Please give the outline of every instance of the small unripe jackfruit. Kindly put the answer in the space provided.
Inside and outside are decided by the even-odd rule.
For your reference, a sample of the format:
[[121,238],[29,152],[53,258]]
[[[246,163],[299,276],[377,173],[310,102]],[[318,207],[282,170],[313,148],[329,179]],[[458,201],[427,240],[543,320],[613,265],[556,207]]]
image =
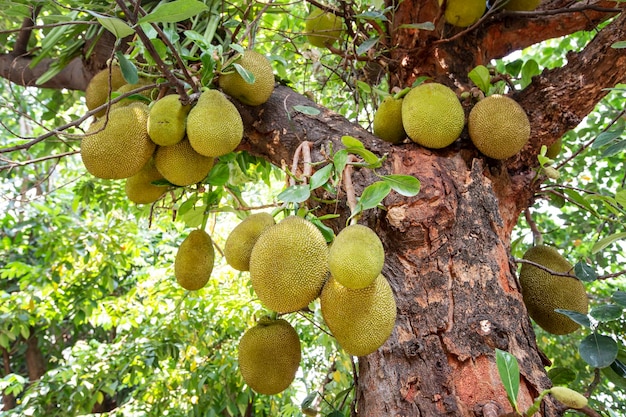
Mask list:
[[224,246],[224,255],[228,264],[235,269],[242,271],[249,271],[250,257],[252,249],[261,233],[268,227],[275,224],[274,217],[268,213],[262,212],[253,214],[247,217],[232,230],[227,239]]
[[94,176],[105,179],[119,179],[131,177],[140,171],[153,155],[156,146],[150,139],[147,133],[147,124],[148,110],[147,106],[141,103],[134,103],[130,106],[110,110],[108,118],[101,118],[91,125],[81,142],[81,156],[86,169]]
[[397,143],[401,141],[407,136],[402,123],[402,106],[403,98],[395,99],[391,96],[387,96],[380,104],[373,118],[373,131],[375,135],[387,142],[393,143]]
[[[561,309],[574,311],[587,315],[588,307],[588,299],[584,286],[577,278],[554,275],[544,270],[532,265],[524,263],[521,268],[519,278],[522,289],[522,296],[530,317],[542,328],[548,332],[559,335],[568,334],[577,330],[581,326],[565,315],[554,311],[556,309]],[[524,255],[524,259],[534,262],[558,273],[565,273],[571,271],[573,267],[566,259],[562,257],[556,249],[543,245],[531,247]]]
[[312,9],[306,20],[305,27],[305,32],[308,40],[311,45],[322,48],[328,46],[332,46],[341,36],[343,27],[343,23],[340,17],[332,13],[324,11],[316,7],[312,7]]
[[[486,0],[447,0],[446,7],[444,14],[447,23],[460,27],[467,27],[477,22],[483,15],[486,9]],[[439,0],[440,6],[443,2],[443,0]]]
[[547,149],[545,156],[553,160],[557,158],[561,150],[562,146],[562,138],[560,138],[556,141],[550,146]]
[[284,319],[272,320],[268,318],[262,318],[255,326],[247,330],[240,340],[238,347],[238,356],[239,368],[243,378],[247,385],[259,394],[273,395],[279,393],[288,388],[294,379],[301,359],[301,348],[298,335],[294,328]]
[[138,173],[128,178],[125,184],[125,192],[128,198],[133,202],[137,204],[150,204],[156,201],[167,191],[167,187],[152,184],[153,181],[164,179],[162,175],[157,169],[152,158]]
[[191,145],[195,151],[204,156],[213,157],[222,156],[235,150],[243,138],[243,122],[237,109],[222,93],[216,90],[208,90],[201,94],[196,105],[190,111],[187,118],[187,136]]
[[153,141],[158,145],[163,146],[170,146],[179,142],[184,138],[186,130],[186,119],[191,106],[182,104],[178,95],[172,94],[164,97],[155,102],[150,109],[148,121],[148,133]]
[[396,304],[391,287],[383,275],[379,275],[370,286],[360,289],[350,289],[343,286],[332,277],[325,284],[320,297],[322,315],[331,332],[343,349],[348,353],[355,356],[365,356],[375,351],[384,344],[392,332],[395,324],[396,314]]
[[425,83],[414,88],[403,98],[402,111],[402,122],[407,135],[415,142],[425,147],[436,149],[443,148],[454,142],[460,135],[465,122],[465,117],[463,109],[455,93],[447,86],[437,83]]
[[498,94],[494,94],[478,102],[471,110],[468,121],[469,134],[472,141],[481,153],[491,158],[503,160],[515,155],[524,147],[530,136],[530,122],[523,108],[511,98]]
[[[85,92],[85,99],[86,105],[89,110],[92,110],[106,103],[109,98],[111,93],[117,90],[126,83],[120,68],[117,66],[112,66],[109,71],[109,67],[94,75],[87,85]],[[102,110],[95,114],[96,117],[100,117],[106,113],[106,110]],[[109,84],[109,76],[111,81]]]
[[384,264],[384,249],[382,243],[376,233],[364,225],[354,224],[343,229],[334,240],[329,251],[329,269],[332,276],[341,284],[346,287],[355,289],[367,287],[380,275]]
[[267,308],[282,313],[297,311],[308,306],[319,295],[328,273],[328,249],[324,237],[314,224],[300,217],[291,216],[284,219],[275,225],[268,227],[259,237],[251,252],[250,261],[250,275],[252,286],[260,300]]
[[538,7],[542,0],[509,0],[504,6],[505,10],[518,11],[530,11],[534,10]]
[[550,389],[550,394],[556,399],[565,405],[571,408],[578,409],[584,408],[588,404],[588,399],[584,396],[576,391],[566,387],[556,386],[551,388]]
[[206,231],[199,229],[195,229],[187,236],[178,249],[175,259],[174,266],[176,279],[180,286],[189,291],[197,290],[205,286],[209,279],[213,269],[214,263],[214,250],[211,238]]
[[156,167],[163,177],[173,184],[180,186],[186,186],[200,182],[206,177],[212,168],[214,163],[214,158],[201,155],[194,150],[187,139],[184,139],[174,145],[168,146],[161,146],[157,148],[154,159]]
[[221,75],[218,80],[218,83],[223,92],[245,104],[253,106],[257,106],[266,102],[270,97],[274,89],[274,85],[275,81],[272,67],[269,61],[264,55],[252,50],[246,50],[237,63],[254,76],[254,82],[250,83],[246,82],[239,73],[235,71]]

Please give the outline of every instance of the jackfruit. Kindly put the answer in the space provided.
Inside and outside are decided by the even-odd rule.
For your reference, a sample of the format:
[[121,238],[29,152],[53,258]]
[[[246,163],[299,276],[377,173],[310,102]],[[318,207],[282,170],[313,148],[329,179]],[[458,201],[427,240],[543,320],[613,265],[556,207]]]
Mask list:
[[[467,27],[477,22],[483,15],[486,9],[486,0],[447,0],[444,15],[447,23],[460,27]],[[439,5],[441,6],[444,0],[439,0]]]
[[509,0],[504,6],[505,10],[516,11],[530,11],[534,10],[538,7],[542,0]]
[[214,266],[214,250],[211,237],[206,231],[199,229],[195,229],[189,233],[180,246],[175,257],[174,266],[175,276],[177,281],[180,286],[187,290],[192,291],[200,289],[205,286],[209,279]]
[[200,182],[206,177],[212,168],[214,163],[214,158],[201,155],[194,150],[187,139],[183,139],[175,145],[158,147],[154,157],[156,167],[166,180],[173,184],[180,186],[186,186]]
[[[588,308],[588,298],[583,284],[576,278],[553,275],[546,271],[532,265],[524,263],[521,268],[519,276],[523,299],[530,317],[542,328],[550,333],[560,335],[572,333],[581,326],[565,315],[554,311],[556,309],[564,309],[578,312],[582,314],[587,314]],[[555,248],[543,245],[531,247],[525,254],[523,258],[543,266],[555,272],[564,273],[572,270],[572,266]]]
[[465,117],[463,109],[455,93],[447,86],[437,83],[425,83],[414,88],[403,98],[402,111],[402,122],[407,135],[415,142],[425,147],[436,149],[443,148],[454,142],[460,135],[465,122]]
[[556,399],[565,405],[570,408],[576,409],[580,409],[585,407],[588,403],[588,399],[584,396],[576,391],[566,387],[558,386],[550,388],[550,394]]
[[152,184],[152,182],[163,179],[162,175],[157,169],[152,158],[138,173],[128,178],[125,184],[125,192],[128,198],[133,202],[137,204],[150,204],[156,201],[167,191],[167,187]]
[[395,99],[391,96],[387,96],[380,104],[373,118],[373,131],[375,135],[387,142],[393,143],[397,143],[401,141],[407,136],[402,123],[402,106],[403,98]]
[[319,295],[328,273],[328,249],[325,239],[317,227],[310,222],[300,217],[291,216],[284,219],[275,225],[268,227],[259,237],[251,252],[250,261],[250,275],[252,286],[260,300],[267,308],[282,313],[297,311],[308,306]]
[[[110,96],[111,92],[115,91],[125,84],[127,84],[122,74],[121,69],[117,66],[112,66],[109,72],[109,67],[95,74],[89,82],[85,91],[85,102],[88,109],[92,110],[106,103]],[[95,114],[96,117],[100,117],[106,113],[106,110],[102,110]],[[109,85],[109,74],[111,82]]]
[[242,103],[252,106],[257,106],[266,102],[270,97],[274,89],[274,85],[275,81],[272,67],[269,61],[264,55],[252,50],[246,50],[237,63],[254,76],[254,82],[250,83],[246,82],[239,73],[235,71],[220,75],[218,83],[223,92],[237,99]]
[[468,126],[470,138],[479,151],[488,157],[501,160],[506,159],[518,153],[527,142],[530,136],[530,122],[523,108],[511,98],[498,94],[494,94],[478,102],[472,109],[469,115]]
[[94,176],[105,179],[119,179],[131,177],[140,171],[153,155],[156,146],[150,139],[147,132],[148,107],[141,103],[134,103],[129,106],[110,110],[108,118],[99,119],[90,126],[81,142],[81,156],[86,169]]
[[562,138],[560,138],[556,141],[550,146],[547,149],[545,156],[553,160],[557,158],[561,150],[562,146]]
[[330,273],[339,283],[348,288],[357,289],[369,286],[380,274],[383,268],[385,255],[382,243],[376,233],[364,225],[354,224],[343,229],[334,240],[329,251],[329,267]]
[[326,12],[316,7],[312,7],[311,11],[306,19],[305,28],[305,32],[308,40],[311,45],[322,48],[328,46],[332,46],[336,41],[340,39],[343,29],[343,23],[341,18],[330,12]]
[[235,269],[242,271],[249,271],[250,257],[252,249],[261,233],[268,227],[275,224],[274,217],[268,213],[262,212],[253,214],[247,217],[232,230],[227,239],[224,246],[224,255],[228,264]]
[[239,341],[238,350],[239,369],[244,380],[249,387],[260,394],[275,395],[287,389],[294,379],[301,359],[301,347],[298,335],[294,328],[284,319],[273,320],[268,318],[262,318],[255,326],[247,330]]
[[325,322],[341,347],[348,353],[355,356],[365,356],[375,351],[384,344],[393,331],[396,317],[396,305],[392,290],[385,277],[381,273],[370,286],[360,289],[350,289],[343,286],[332,276],[324,286],[320,298],[322,315]]
[[[139,92],[141,93],[134,94],[117,102],[110,107],[112,108],[123,107],[136,102],[142,102],[146,105],[150,100],[149,93],[145,92]],[[133,84],[125,84],[118,88],[115,92],[121,95],[125,94],[147,84],[148,80],[140,80],[140,82]]]
[[172,94],[164,97],[155,102],[150,109],[148,121],[148,133],[153,141],[158,145],[163,146],[171,146],[181,141],[185,135],[186,129],[186,119],[191,107],[192,106],[182,104],[178,95]]
[[191,145],[198,154],[210,157],[216,157],[224,155],[236,149],[243,137],[243,122],[239,113],[234,105],[220,92],[216,90],[208,90],[201,94],[196,105],[190,111],[187,118],[187,136]]

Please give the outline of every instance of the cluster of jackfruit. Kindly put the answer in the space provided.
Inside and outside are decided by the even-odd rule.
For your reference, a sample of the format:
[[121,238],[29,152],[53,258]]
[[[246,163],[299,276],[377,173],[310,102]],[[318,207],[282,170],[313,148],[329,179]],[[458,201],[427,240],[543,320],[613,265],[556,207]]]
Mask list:
[[[249,49],[240,56],[239,65],[255,77],[253,83],[246,82],[238,72],[226,73],[219,77],[218,84],[224,93],[214,89],[204,91],[193,106],[181,103],[178,95],[170,94],[150,103],[150,97],[140,100],[125,98],[96,114],[96,119],[90,126],[81,142],[81,156],[86,169],[94,176],[105,179],[126,179],[126,193],[130,200],[139,204],[153,203],[167,191],[167,187],[154,184],[159,182],[179,186],[187,186],[202,181],[213,167],[214,159],[235,150],[243,138],[243,122],[237,109],[225,94],[235,98],[247,105],[259,105],[268,100],[274,89],[274,78],[271,65],[264,56]],[[85,96],[88,109],[93,110],[107,103],[110,91],[120,94],[134,90],[143,83],[132,85],[126,83],[119,67],[113,66],[96,74],[89,83]]]
[[[302,217],[290,216],[277,223],[268,213],[252,214],[234,228],[228,237],[224,247],[224,255],[228,264],[239,271],[249,271],[252,286],[258,298],[265,307],[278,313],[287,313],[305,309],[319,297],[322,317],[341,347],[350,355],[363,356],[376,351],[390,336],[396,320],[396,305],[391,287],[383,275],[384,251],[381,241],[373,231],[365,226],[356,224],[347,227],[339,233],[329,248],[323,235],[315,225]],[[293,380],[300,358],[299,342],[295,330],[284,320],[264,319],[243,334],[239,347],[239,360],[242,376],[251,388],[260,393],[275,394],[287,388]],[[284,342],[276,343],[283,338]]]
[[[431,149],[440,149],[449,146],[460,136],[465,124],[465,113],[457,95],[448,87],[442,84],[432,82],[422,84],[413,88],[402,98],[390,96],[384,99],[376,111],[373,121],[373,130],[375,135],[388,142],[397,143],[401,141],[407,136],[414,142]],[[510,97],[494,94],[478,102],[469,113],[468,126],[470,138],[478,150],[488,157],[496,159],[506,159],[518,153],[527,142],[530,136],[530,122],[523,108]]]
[[[459,27],[467,27],[472,25],[478,21],[484,14],[487,8],[487,1],[483,0],[446,0],[444,12],[444,16],[447,23]],[[542,0],[510,0],[503,4],[504,10],[517,11],[531,11],[537,8]],[[439,0],[439,6],[443,5],[444,0]]]

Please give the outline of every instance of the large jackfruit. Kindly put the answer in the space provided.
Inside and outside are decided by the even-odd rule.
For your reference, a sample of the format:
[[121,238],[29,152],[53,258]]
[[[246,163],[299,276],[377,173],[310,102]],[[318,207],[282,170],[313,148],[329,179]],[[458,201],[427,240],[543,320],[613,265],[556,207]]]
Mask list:
[[254,76],[254,82],[250,83],[246,82],[239,73],[235,71],[221,75],[218,80],[218,83],[223,92],[237,99],[242,103],[252,106],[257,106],[266,102],[270,97],[274,89],[275,80],[272,67],[269,61],[264,55],[252,50],[246,50],[237,63]]
[[247,385],[259,394],[273,395],[279,393],[288,388],[294,379],[301,359],[301,348],[298,335],[294,328],[284,319],[273,320],[268,318],[262,318],[255,326],[247,330],[240,340],[238,347],[238,356],[239,368],[243,378]]
[[[477,22],[483,15],[486,9],[486,0],[447,0],[444,15],[447,23],[460,27],[467,27]],[[439,4],[442,5],[443,0],[439,0]]]
[[392,332],[395,324],[396,316],[396,305],[392,290],[385,277],[381,273],[370,286],[359,289],[353,289],[347,288],[338,283],[332,276],[324,286],[320,298],[322,315],[331,332],[341,346],[347,353],[357,356],[365,356],[375,351],[384,344]]
[[163,177],[173,184],[180,186],[188,186],[200,182],[204,180],[214,165],[214,158],[205,156],[198,153],[193,149],[187,139],[184,139],[179,142],[170,146],[161,146],[157,148],[154,159],[156,167]]
[[206,90],[199,98],[197,103],[190,111],[187,118],[187,136],[191,145],[195,151],[204,156],[213,157],[222,156],[235,150],[243,138],[243,122],[237,109],[222,93],[216,90]]
[[468,129],[471,140],[481,153],[491,158],[503,160],[513,156],[519,152],[528,141],[530,134],[530,122],[523,108],[514,100],[506,96],[494,94],[478,102],[471,110],[468,121]]
[[373,122],[373,131],[375,135],[387,142],[394,143],[398,143],[407,137],[402,121],[402,106],[403,98],[396,99],[392,96],[387,96],[380,104],[374,115]]
[[134,103],[130,106],[110,110],[108,118],[101,118],[91,125],[81,142],[81,156],[86,169],[94,176],[105,179],[119,179],[131,177],[140,171],[153,155],[156,146],[150,139],[147,132],[148,107],[141,103]]
[[125,192],[128,198],[133,202],[137,204],[150,204],[158,200],[168,189],[166,186],[154,185],[152,182],[163,179],[162,175],[157,169],[152,158],[138,173],[128,178],[125,184]]
[[[588,298],[582,282],[576,278],[554,275],[544,270],[532,265],[524,263],[521,268],[519,276],[523,299],[530,317],[542,328],[550,333],[560,335],[572,333],[581,326],[565,315],[554,311],[556,309],[564,309],[578,312],[582,314],[587,314],[588,308]],[[523,258],[543,266],[555,272],[564,273],[571,271],[573,267],[554,247],[539,245],[528,249]]]
[[199,229],[195,229],[187,236],[181,244],[177,252],[174,263],[175,277],[180,286],[187,290],[198,290],[205,286],[209,279],[214,266],[214,250],[212,240],[206,231]]
[[[117,66],[113,66],[102,70],[94,75],[87,85],[85,92],[85,99],[86,105],[89,110],[92,110],[106,103],[109,98],[111,93],[117,90],[125,84],[127,84],[122,74],[121,69]],[[105,114],[106,110],[102,110],[95,114],[96,117],[100,117]]]
[[465,123],[465,117],[463,109],[455,93],[447,86],[437,83],[425,83],[414,88],[404,97],[402,107],[402,122],[407,135],[415,142],[425,147],[436,149],[443,148],[454,142],[460,135]]
[[332,45],[339,40],[343,31],[343,23],[340,17],[332,13],[323,11],[323,10],[316,7],[312,7],[311,11],[306,19],[305,28],[307,39],[311,45],[322,48]]
[[331,274],[338,282],[346,287],[355,289],[367,287],[379,276],[383,268],[385,255],[383,245],[376,233],[364,225],[354,224],[343,229],[334,240],[329,251],[329,269]]
[[231,267],[240,271],[248,271],[252,249],[261,234],[266,228],[275,224],[274,217],[268,213],[263,212],[253,214],[247,217],[232,230],[227,239],[224,246],[224,255],[227,262]]
[[310,222],[300,217],[291,216],[284,219],[275,225],[268,227],[259,237],[251,252],[250,261],[250,277],[253,288],[260,300],[267,308],[282,313],[297,311],[306,307],[318,296],[327,277],[328,271],[328,249],[325,239],[317,227]]
[[155,102],[150,109],[148,121],[148,133],[153,141],[158,145],[163,146],[170,146],[179,142],[184,138],[186,130],[186,120],[191,106],[182,104],[178,95],[172,94],[164,97]]

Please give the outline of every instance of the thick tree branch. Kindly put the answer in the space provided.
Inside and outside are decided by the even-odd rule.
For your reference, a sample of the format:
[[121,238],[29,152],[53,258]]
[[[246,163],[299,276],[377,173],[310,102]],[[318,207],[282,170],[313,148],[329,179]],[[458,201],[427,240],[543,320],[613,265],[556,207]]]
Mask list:
[[51,79],[43,84],[37,85],[36,80],[48,70],[55,60],[51,59],[43,59],[33,68],[29,67],[32,61],[32,56],[17,56],[10,54],[0,55],[0,77],[4,78],[16,84],[24,86],[36,86],[42,88],[64,89],[75,90],[85,90],[86,86],[92,75],[87,71],[81,58],[75,58],[59,73]]

